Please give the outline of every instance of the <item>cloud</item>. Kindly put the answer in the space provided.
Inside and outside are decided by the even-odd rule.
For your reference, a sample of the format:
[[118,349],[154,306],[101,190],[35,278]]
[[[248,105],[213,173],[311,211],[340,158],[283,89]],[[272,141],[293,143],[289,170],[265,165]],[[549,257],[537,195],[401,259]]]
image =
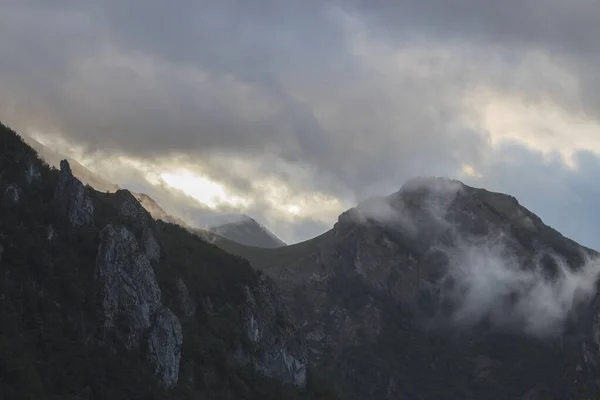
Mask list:
[[[390,193],[413,176],[460,176],[466,164],[481,183],[531,198],[531,208],[552,219],[575,190],[583,197],[587,189],[569,183],[588,175],[580,170],[567,174],[555,191],[564,196],[549,207],[534,191],[538,185],[526,180],[527,175],[541,176],[550,170],[542,163],[538,172],[502,176],[506,161],[498,156],[507,140],[516,143],[512,157],[531,153],[536,160],[560,152],[560,162],[572,168],[580,151],[589,149],[592,158],[600,154],[597,85],[599,10],[589,1],[528,0],[509,4],[464,0],[439,3],[428,0],[324,1],[184,1],[173,4],[152,0],[141,3],[112,0],[92,2],[22,0],[0,3],[0,118],[19,131],[55,140],[59,151],[83,156],[89,169],[117,178],[117,184],[148,185],[143,165],[155,165],[170,171],[184,167],[222,186],[224,191],[252,200],[247,210],[290,242],[307,238],[329,227],[344,208],[371,196]],[[120,170],[131,169],[131,174],[115,174],[99,159],[123,163]],[[577,236],[595,244],[598,230]],[[158,196],[173,196],[168,187],[155,187]],[[569,223],[554,217],[557,229],[569,228]],[[572,224],[587,222],[578,214]]]
[[[535,257],[536,261],[531,265],[524,264],[513,250],[500,238],[490,236],[474,241],[460,237],[456,247],[445,251],[449,258],[448,274],[445,279],[454,282],[454,286],[443,285],[441,296],[449,299],[454,302],[456,308],[452,317],[458,326],[470,326],[488,320],[498,328],[514,330],[539,337],[560,335],[568,319],[573,317],[579,306],[590,301],[596,293],[596,283],[600,274],[600,260],[588,258],[584,265],[576,270],[563,259],[552,252],[542,252]],[[553,260],[557,268],[557,274],[549,274],[541,260]]]

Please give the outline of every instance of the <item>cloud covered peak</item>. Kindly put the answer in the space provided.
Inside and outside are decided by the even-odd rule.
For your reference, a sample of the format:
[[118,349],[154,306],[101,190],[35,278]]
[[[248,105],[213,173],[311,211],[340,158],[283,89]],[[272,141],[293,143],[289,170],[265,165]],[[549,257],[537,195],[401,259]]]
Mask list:
[[[405,249],[418,259],[421,279],[415,284],[421,286],[427,281],[421,294],[437,305],[431,317],[436,321],[462,328],[486,324],[502,330],[516,331],[529,335],[544,337],[559,335],[578,310],[595,296],[600,269],[600,260],[595,252],[579,245],[543,223],[541,219],[520,204],[514,196],[471,187],[454,180],[443,178],[418,178],[408,182],[397,192],[387,197],[373,198],[341,215],[336,230],[366,228],[363,238],[383,237],[389,248]],[[385,263],[392,262],[391,257],[401,257],[373,247],[373,260],[381,252],[385,252]],[[410,268],[399,263],[395,268]]]

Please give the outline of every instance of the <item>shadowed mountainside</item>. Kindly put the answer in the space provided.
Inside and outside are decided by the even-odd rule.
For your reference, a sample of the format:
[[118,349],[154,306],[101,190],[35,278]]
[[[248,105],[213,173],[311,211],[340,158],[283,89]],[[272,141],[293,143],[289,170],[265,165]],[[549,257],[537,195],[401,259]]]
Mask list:
[[252,269],[246,260],[228,254],[176,225],[154,220],[129,191],[102,194],[76,179],[67,160],[60,161],[60,170],[51,168],[13,131],[0,124],[0,392],[3,399],[93,400],[144,399],[332,399],[337,397],[307,362],[305,343],[280,300],[279,291],[271,279]]

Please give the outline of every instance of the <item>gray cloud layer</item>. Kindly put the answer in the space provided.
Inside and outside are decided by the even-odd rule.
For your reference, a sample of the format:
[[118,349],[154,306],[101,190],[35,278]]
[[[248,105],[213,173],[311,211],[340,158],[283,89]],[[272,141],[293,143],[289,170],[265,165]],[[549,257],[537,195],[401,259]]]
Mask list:
[[[93,161],[115,154],[147,162],[170,160],[173,166],[183,164],[226,186],[232,193],[256,199],[247,212],[255,214],[288,242],[304,239],[325,229],[336,218],[335,206],[320,213],[329,217],[288,217],[273,209],[273,196],[286,192],[284,201],[323,203],[320,198],[338,198],[340,209],[368,196],[395,191],[405,180],[416,175],[452,175],[495,190],[510,191],[551,224],[588,245],[600,247],[596,199],[600,146],[584,153],[593,134],[598,136],[598,84],[600,9],[591,1],[534,0],[499,2],[473,0],[277,1],[115,1],[0,1],[0,118],[20,131],[61,136],[84,151],[91,167],[103,168],[106,174],[170,200],[165,188],[153,187],[141,177]],[[505,97],[518,111],[547,105],[594,127],[582,133],[566,133],[563,127],[522,127],[535,139],[508,144],[481,118],[481,103]],[[568,167],[563,159],[550,159],[540,151],[546,142],[556,153],[570,150],[579,168]],[[460,175],[466,163],[482,177]],[[562,148],[563,136],[574,139],[572,149]]]

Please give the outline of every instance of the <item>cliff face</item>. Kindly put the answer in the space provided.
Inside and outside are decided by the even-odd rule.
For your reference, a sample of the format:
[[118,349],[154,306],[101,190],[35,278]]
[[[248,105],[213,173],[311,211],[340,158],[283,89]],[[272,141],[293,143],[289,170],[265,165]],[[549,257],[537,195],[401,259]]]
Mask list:
[[114,228],[109,224],[100,232],[100,243],[96,263],[95,275],[99,293],[98,297],[101,303],[101,317],[107,330],[114,332],[128,350],[141,345],[147,336],[146,350],[146,358],[150,361],[163,384],[169,388],[177,384],[182,341],[182,331],[179,319],[168,309],[161,304],[161,292],[151,264],[138,245],[133,233],[124,227]]
[[248,285],[244,288],[246,300],[244,330],[247,338],[251,344],[249,352],[240,349],[237,354],[238,359],[245,364],[251,364],[257,370],[268,376],[302,387],[306,386],[307,354],[303,339],[299,331],[289,324],[286,310],[281,304],[278,292],[272,283],[265,279],[261,279],[252,289]]
[[59,208],[59,212],[73,228],[78,228],[91,223],[93,219],[94,210],[92,200],[85,194],[84,185],[78,179],[74,177],[68,162],[64,160],[60,162],[60,171],[58,176],[58,180],[55,191],[55,198]]
[[386,198],[372,199],[343,214],[330,232],[305,243],[259,253],[250,248],[247,253],[254,266],[264,270],[281,286],[283,296],[306,339],[309,361],[321,367],[350,398],[365,399],[513,399],[546,398],[577,399],[600,391],[596,379],[599,348],[598,300],[594,298],[600,265],[595,260],[597,254],[560,235],[510,196],[469,187],[455,181],[431,178],[411,181],[398,192]]
[[0,390],[7,399],[38,398],[126,399],[137,397],[153,399],[207,398],[315,398],[314,388],[307,387],[306,350],[301,336],[278,298],[276,289],[268,278],[261,277],[243,260],[227,254],[175,225],[155,221],[130,192],[120,190],[115,193],[99,193],[84,185],[72,175],[68,162],[62,161],[60,171],[49,169],[14,132],[4,127],[0,130],[0,188],[3,194],[0,222],[0,375],[12,378],[0,381]]

